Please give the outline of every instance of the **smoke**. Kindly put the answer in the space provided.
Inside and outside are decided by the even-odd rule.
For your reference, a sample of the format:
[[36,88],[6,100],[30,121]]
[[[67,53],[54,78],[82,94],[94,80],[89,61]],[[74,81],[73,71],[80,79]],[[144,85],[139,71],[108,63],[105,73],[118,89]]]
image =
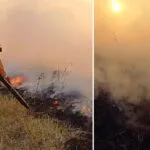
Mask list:
[[[95,64],[96,68],[95,73],[96,87],[101,86],[107,89],[116,100],[120,100],[123,99],[129,101],[127,102],[136,103],[144,99],[150,99],[150,50],[149,52],[150,47],[149,43],[150,35],[150,31],[149,27],[150,23],[150,17],[146,15],[150,12],[147,6],[146,0],[142,1],[141,0],[129,2],[131,1],[125,1],[127,8],[121,15],[121,13],[117,15],[106,11],[106,3],[102,0],[101,0],[101,4],[98,4],[98,1],[95,2],[96,7],[95,14],[96,18],[95,23],[95,52],[96,50],[95,57]],[[102,6],[102,10],[106,13],[100,13],[99,7]],[[117,38],[118,42],[114,39]]]
[[[67,0],[63,1],[59,0],[55,1],[49,0],[41,0],[34,1],[26,0],[15,0],[17,1],[9,0],[2,0],[0,3],[0,8],[1,12],[0,17],[0,43],[3,48],[3,53],[1,57],[7,72],[20,72],[25,74],[29,74],[33,77],[36,76],[37,72],[51,73],[52,70],[57,67],[58,64],[62,65],[66,64],[71,63],[73,64],[73,68],[71,85],[74,85],[74,88],[78,88],[82,86],[82,90],[86,87],[86,91],[91,91],[91,49],[91,2],[82,0],[83,1],[75,0],[71,1]],[[88,79],[89,83],[87,86],[85,86]],[[79,82],[84,81],[83,85]]]
[[98,56],[98,58],[96,58],[96,80],[101,84],[105,85],[112,94],[113,95],[115,99],[126,99],[132,102],[133,101],[138,101],[142,99],[143,98],[149,99],[150,97],[149,93],[150,87],[150,79],[149,81],[150,72],[148,71],[149,67],[148,62],[143,64],[136,63],[136,61],[132,63],[128,63],[128,60],[124,61],[120,61],[115,59],[114,61],[110,59],[105,59],[101,60]]

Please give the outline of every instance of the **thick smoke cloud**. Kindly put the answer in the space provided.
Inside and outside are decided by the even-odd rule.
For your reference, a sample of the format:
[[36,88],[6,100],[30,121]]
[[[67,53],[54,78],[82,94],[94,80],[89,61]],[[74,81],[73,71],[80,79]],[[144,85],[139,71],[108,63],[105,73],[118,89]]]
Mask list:
[[149,2],[145,0],[141,1],[141,0],[126,1],[122,1],[127,8],[123,12],[119,14],[115,14],[108,10],[107,6],[111,1],[107,1],[101,0],[100,2],[96,0],[95,3],[95,49],[96,53],[95,64],[96,68],[95,73],[96,86],[105,85],[105,88],[110,91],[113,97],[117,100],[121,99],[125,99],[132,103],[139,102],[142,98],[150,99],[150,46],[149,42],[150,38],[150,31],[149,27],[150,23],[150,16],[147,15],[150,11],[147,6]]

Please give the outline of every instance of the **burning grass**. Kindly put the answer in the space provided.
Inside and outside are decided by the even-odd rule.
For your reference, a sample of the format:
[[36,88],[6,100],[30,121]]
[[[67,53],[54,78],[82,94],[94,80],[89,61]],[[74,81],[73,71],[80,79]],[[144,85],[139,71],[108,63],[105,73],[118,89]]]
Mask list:
[[[87,99],[87,97],[83,95],[84,94],[77,90],[66,90],[66,77],[71,72],[68,70],[68,66],[62,70],[56,70],[52,71],[51,75],[48,77],[49,81],[46,86],[41,86],[41,83],[45,80],[45,76],[44,73],[39,74],[37,79],[37,83],[32,85],[32,88],[27,86],[23,86],[24,82],[28,79],[25,76],[21,75],[16,75],[9,77],[8,81],[9,81],[14,88],[18,91],[28,105],[30,109],[38,114],[38,113],[42,114],[46,114],[56,119],[56,118],[69,124],[74,127],[79,128],[83,130],[87,130],[91,132],[92,127],[91,110],[91,105]],[[0,86],[0,95],[8,95],[11,93],[6,89],[4,85]],[[84,105],[83,103],[84,100]]]
[[83,149],[90,150],[92,145],[87,139],[86,135],[85,134],[82,130],[76,128],[72,128],[70,125],[46,115],[40,116],[41,117],[36,117],[30,113],[19,104],[15,99],[10,96],[0,96],[0,149],[6,149],[4,150],[11,149],[19,150],[22,149],[28,149],[33,150],[31,149],[56,150],[71,150],[78,149],[82,150]]
[[83,94],[78,91],[65,91],[65,77],[68,73],[66,67],[64,71],[55,70],[53,71],[48,85],[43,87],[41,85],[42,80],[45,78],[43,73],[38,77],[37,81],[37,85],[33,85],[32,90],[28,87],[22,85],[26,79],[22,76],[14,76],[8,79],[15,89],[21,94],[28,105],[31,111],[28,111],[13,98],[8,90],[4,86],[0,86],[0,122],[2,122],[0,125],[0,144],[0,149],[36,149],[41,149],[45,150],[49,149],[54,150],[90,150],[92,149],[91,116],[87,116],[82,111],[86,112],[87,110],[90,111],[90,106],[86,107],[86,104],[83,110],[77,109],[77,103],[79,107],[82,100],[86,98]]

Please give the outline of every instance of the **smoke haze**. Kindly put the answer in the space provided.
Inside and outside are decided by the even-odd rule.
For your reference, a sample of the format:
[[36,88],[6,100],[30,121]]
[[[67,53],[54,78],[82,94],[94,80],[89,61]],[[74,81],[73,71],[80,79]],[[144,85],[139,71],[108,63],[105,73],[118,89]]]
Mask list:
[[148,15],[150,11],[148,7],[150,2],[146,0],[131,0],[121,1],[123,6],[125,7],[124,11],[117,14],[111,12],[109,6],[111,2],[110,0],[96,0],[95,3],[95,50],[96,54],[95,63],[96,68],[95,75],[96,85],[100,85],[104,84],[108,88],[112,95],[116,99],[120,99],[124,98],[133,103],[141,101],[141,97],[150,98],[150,37],[150,16]]
[[74,1],[64,0],[66,1],[58,0],[53,1],[51,0],[32,0],[15,0],[17,1],[9,0],[0,0],[0,42],[3,48],[3,52],[1,57],[7,72],[22,72],[33,76],[37,73],[43,72],[50,73],[54,69],[56,69],[58,64],[62,66],[69,63],[73,63],[72,69],[72,73],[69,81],[70,86],[82,90],[89,97],[91,97],[92,86],[91,82],[91,63],[92,59],[91,40],[91,0],[72,0]]

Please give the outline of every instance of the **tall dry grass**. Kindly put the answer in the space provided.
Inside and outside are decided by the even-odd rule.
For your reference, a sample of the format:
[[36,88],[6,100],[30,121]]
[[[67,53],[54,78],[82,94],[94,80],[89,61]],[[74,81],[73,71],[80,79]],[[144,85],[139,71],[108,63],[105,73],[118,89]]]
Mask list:
[[[19,150],[51,150],[65,150],[68,148],[65,148],[65,143],[69,140],[76,138],[76,139],[80,138],[81,130],[72,128],[68,125],[62,122],[55,119],[53,119],[47,116],[37,117],[36,117],[30,113],[19,104],[15,99],[10,96],[0,96],[0,149],[3,150],[8,150],[12,149]],[[77,147],[76,149],[81,149]]]

